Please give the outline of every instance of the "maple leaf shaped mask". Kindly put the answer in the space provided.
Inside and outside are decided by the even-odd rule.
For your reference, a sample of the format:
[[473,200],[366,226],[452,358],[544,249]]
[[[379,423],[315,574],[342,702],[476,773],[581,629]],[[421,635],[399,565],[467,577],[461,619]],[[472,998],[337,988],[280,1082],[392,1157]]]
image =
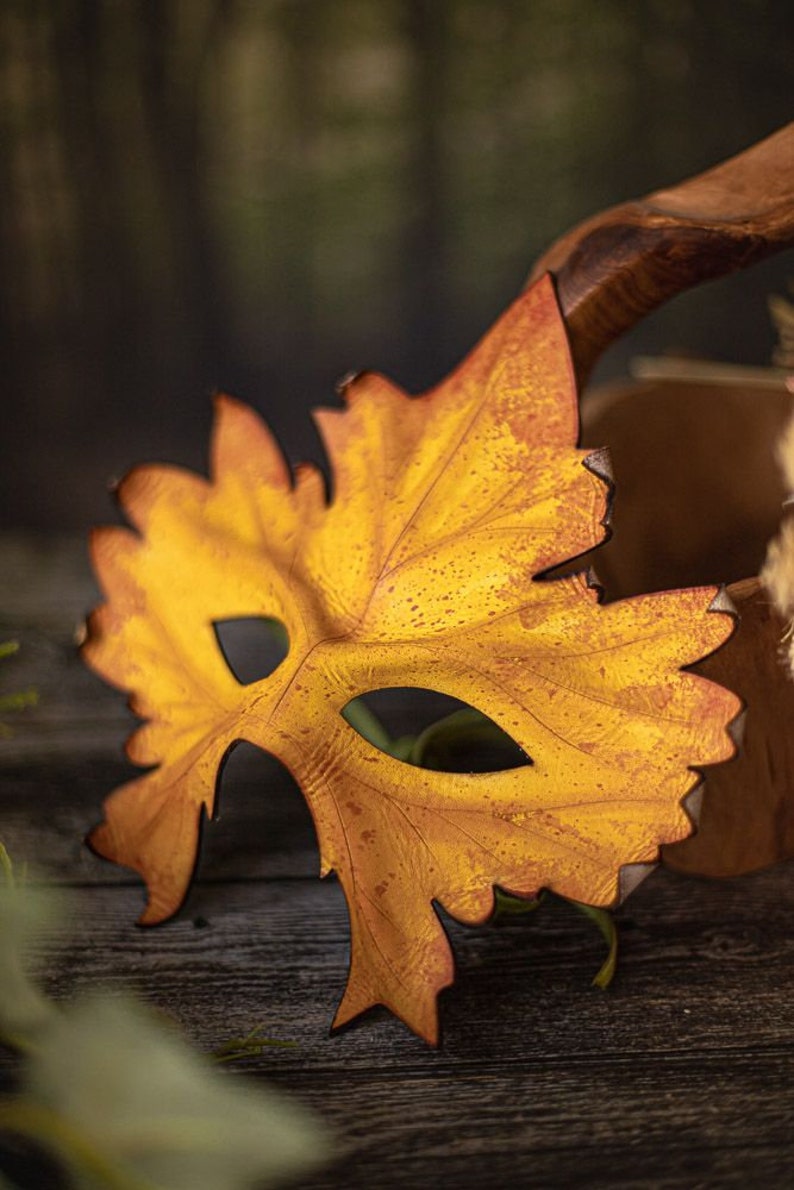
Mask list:
[[[437,1039],[437,993],[453,979],[452,954],[432,901],[465,923],[480,923],[493,911],[493,885],[526,897],[543,887],[597,906],[616,901],[620,866],[655,859],[659,844],[683,838],[691,828],[681,801],[699,780],[689,766],[716,763],[733,752],[725,727],[740,708],[734,694],[679,668],[708,654],[730,634],[732,617],[712,610],[715,588],[678,591],[602,606],[582,575],[536,582],[540,573],[600,543],[608,489],[577,447],[578,409],[566,335],[549,276],[518,299],[450,378],[422,397],[409,397],[381,376],[365,373],[345,389],[346,409],[316,414],[333,469],[334,498],[327,503],[321,474],[304,465],[293,478],[266,427],[251,410],[226,397],[218,398],[210,480],[165,466],[137,468],[122,482],[119,499],[136,529],[100,528],[93,538],[93,559],[107,599],[91,618],[85,658],[103,677],[132,692],[132,709],[146,721],[127,744],[132,761],[156,768],[114,792],[90,841],[97,852],[142,873],[150,893],[142,922],[157,923],[179,908],[193,871],[202,809],[212,813],[218,769],[227,750],[242,738],[273,754],[293,773],[310,806],[319,839],[323,874],[335,869],[344,888],[351,921],[351,973],[334,1024],[342,1024],[374,1003],[383,1003],[431,1043]],[[494,773],[456,774],[411,767],[368,744],[341,716],[348,701],[371,690],[405,685],[424,687],[467,702],[509,733],[530,759],[523,767]],[[289,654],[270,675],[245,687],[234,678],[218,646],[213,621],[248,616],[274,617],[287,627]]]

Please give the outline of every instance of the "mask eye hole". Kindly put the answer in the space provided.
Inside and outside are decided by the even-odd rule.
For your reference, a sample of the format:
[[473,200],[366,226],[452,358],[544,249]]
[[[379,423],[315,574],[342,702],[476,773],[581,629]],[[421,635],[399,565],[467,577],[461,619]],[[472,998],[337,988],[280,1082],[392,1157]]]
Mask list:
[[501,771],[532,765],[532,760],[522,748],[492,720],[468,704],[436,691],[414,687],[401,687],[370,691],[350,701],[342,710],[343,717],[371,744],[406,762],[437,771],[457,773],[480,773]]
[[240,685],[250,685],[271,675],[286,658],[289,651],[289,637],[285,626],[280,620],[268,617],[250,616],[213,621],[213,626],[220,649],[229,668]]

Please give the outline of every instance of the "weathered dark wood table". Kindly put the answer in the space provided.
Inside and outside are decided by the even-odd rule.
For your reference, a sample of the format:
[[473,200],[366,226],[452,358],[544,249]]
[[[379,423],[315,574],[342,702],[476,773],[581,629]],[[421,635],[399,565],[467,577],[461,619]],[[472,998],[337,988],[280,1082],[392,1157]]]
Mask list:
[[348,958],[347,920],[341,890],[333,880],[320,881],[311,823],[299,793],[274,763],[243,745],[223,773],[220,819],[206,828],[197,883],[178,921],[150,931],[134,927],[143,892],[134,877],[93,857],[81,843],[107,792],[131,773],[120,748],[131,723],[122,698],[85,671],[75,652],[74,630],[96,598],[82,541],[0,537],[0,639],[19,639],[21,651],[0,673],[4,688],[38,686],[40,706],[16,717],[13,737],[1,740],[2,838],[16,860],[28,859],[47,879],[69,887],[74,909],[72,938],[53,937],[44,957],[46,986],[60,997],[91,987],[127,988],[179,1018],[188,1034],[207,1050],[259,1023],[270,1036],[297,1042],[296,1049],[274,1049],[240,1067],[296,1095],[331,1122],[347,1155],[305,1185],[312,1187],[641,1187],[790,1186],[794,1177],[794,883],[788,866],[723,884],[692,880],[658,869],[620,911],[621,961],[612,989],[603,994],[589,984],[604,955],[601,940],[580,916],[561,904],[477,930],[450,925],[457,961],[457,984],[442,996],[443,1045],[432,1052],[385,1012],[373,1012],[333,1037],[328,1028],[344,984]]

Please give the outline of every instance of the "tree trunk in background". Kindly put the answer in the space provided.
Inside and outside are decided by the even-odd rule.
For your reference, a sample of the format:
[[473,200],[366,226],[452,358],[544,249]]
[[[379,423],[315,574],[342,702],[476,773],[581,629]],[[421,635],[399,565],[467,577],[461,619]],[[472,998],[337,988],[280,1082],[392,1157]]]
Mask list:
[[[317,455],[308,413],[348,367],[380,366],[414,392],[439,380],[514,295],[531,260],[568,225],[633,195],[666,186],[768,134],[791,113],[790,3],[739,0],[728,9],[716,0],[602,0],[536,0],[524,6],[505,0],[281,0],[258,4],[245,0],[15,0],[0,6],[0,300],[5,422],[0,439],[0,496],[12,524],[81,528],[106,514],[105,479],[150,456],[201,467],[210,417],[207,393],[216,383],[264,405],[293,456]],[[725,303],[714,289],[683,309],[677,302],[618,352],[659,352],[670,344],[759,364],[771,349],[765,297],[787,287],[783,261],[776,272],[748,274]]]
[[409,109],[410,147],[406,162],[408,208],[405,214],[403,237],[405,259],[412,262],[410,283],[405,290],[404,336],[419,354],[423,371],[434,380],[440,380],[445,357],[444,349],[448,300],[446,291],[444,250],[448,215],[445,188],[445,158],[444,125],[446,91],[445,64],[448,41],[448,0],[406,0],[404,7],[404,28],[410,54],[410,71],[407,93]]
[[54,58],[59,96],[57,123],[65,148],[65,158],[70,172],[69,183],[73,193],[78,269],[78,345],[90,364],[91,375],[82,387],[81,408],[103,401],[134,368],[146,337],[142,320],[143,299],[136,281],[133,243],[122,232],[128,222],[125,200],[120,190],[117,165],[118,137],[109,112],[108,46],[113,33],[102,0],[75,0],[61,11],[54,25]]
[[164,219],[172,249],[181,317],[197,388],[220,384],[233,356],[223,273],[219,266],[206,175],[203,171],[201,101],[213,49],[223,37],[230,10],[229,0],[213,0],[199,5],[201,26],[188,53],[177,22],[178,6],[161,0],[142,0],[139,9],[142,35],[140,45],[140,93],[144,101],[145,121],[158,189],[164,208]]

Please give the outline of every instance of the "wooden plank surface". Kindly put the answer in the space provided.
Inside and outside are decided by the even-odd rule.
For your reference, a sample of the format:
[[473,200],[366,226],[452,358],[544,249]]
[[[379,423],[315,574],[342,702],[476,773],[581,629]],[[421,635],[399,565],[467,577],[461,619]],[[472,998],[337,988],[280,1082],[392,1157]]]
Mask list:
[[621,963],[614,985],[606,994],[589,986],[604,946],[585,921],[564,904],[547,904],[534,915],[472,930],[447,921],[457,960],[457,985],[442,995],[443,1044],[432,1052],[384,1011],[374,1011],[336,1035],[328,1030],[348,969],[347,917],[339,885],[316,879],[317,855],[308,813],[287,775],[251,749],[240,749],[224,775],[221,818],[205,829],[198,880],[179,919],[151,931],[133,926],[143,899],[137,879],[90,856],[80,841],[98,816],[102,797],[131,772],[119,752],[129,722],[121,697],[84,672],[74,654],[73,625],[95,596],[77,543],[37,544],[11,538],[0,545],[0,640],[13,631],[23,645],[3,683],[39,686],[41,705],[17,720],[15,737],[0,742],[3,838],[15,856],[32,860],[48,879],[69,887],[69,929],[52,933],[40,955],[44,983],[60,998],[94,987],[127,988],[174,1015],[191,1037],[207,1050],[255,1025],[297,1047],[271,1050],[243,1067],[314,1106],[335,1127],[346,1156],[306,1184],[306,1188],[426,1186],[636,1187],[789,1186],[794,1134],[794,932],[794,883],[788,866],[729,882],[706,882],[659,869],[620,910]]

